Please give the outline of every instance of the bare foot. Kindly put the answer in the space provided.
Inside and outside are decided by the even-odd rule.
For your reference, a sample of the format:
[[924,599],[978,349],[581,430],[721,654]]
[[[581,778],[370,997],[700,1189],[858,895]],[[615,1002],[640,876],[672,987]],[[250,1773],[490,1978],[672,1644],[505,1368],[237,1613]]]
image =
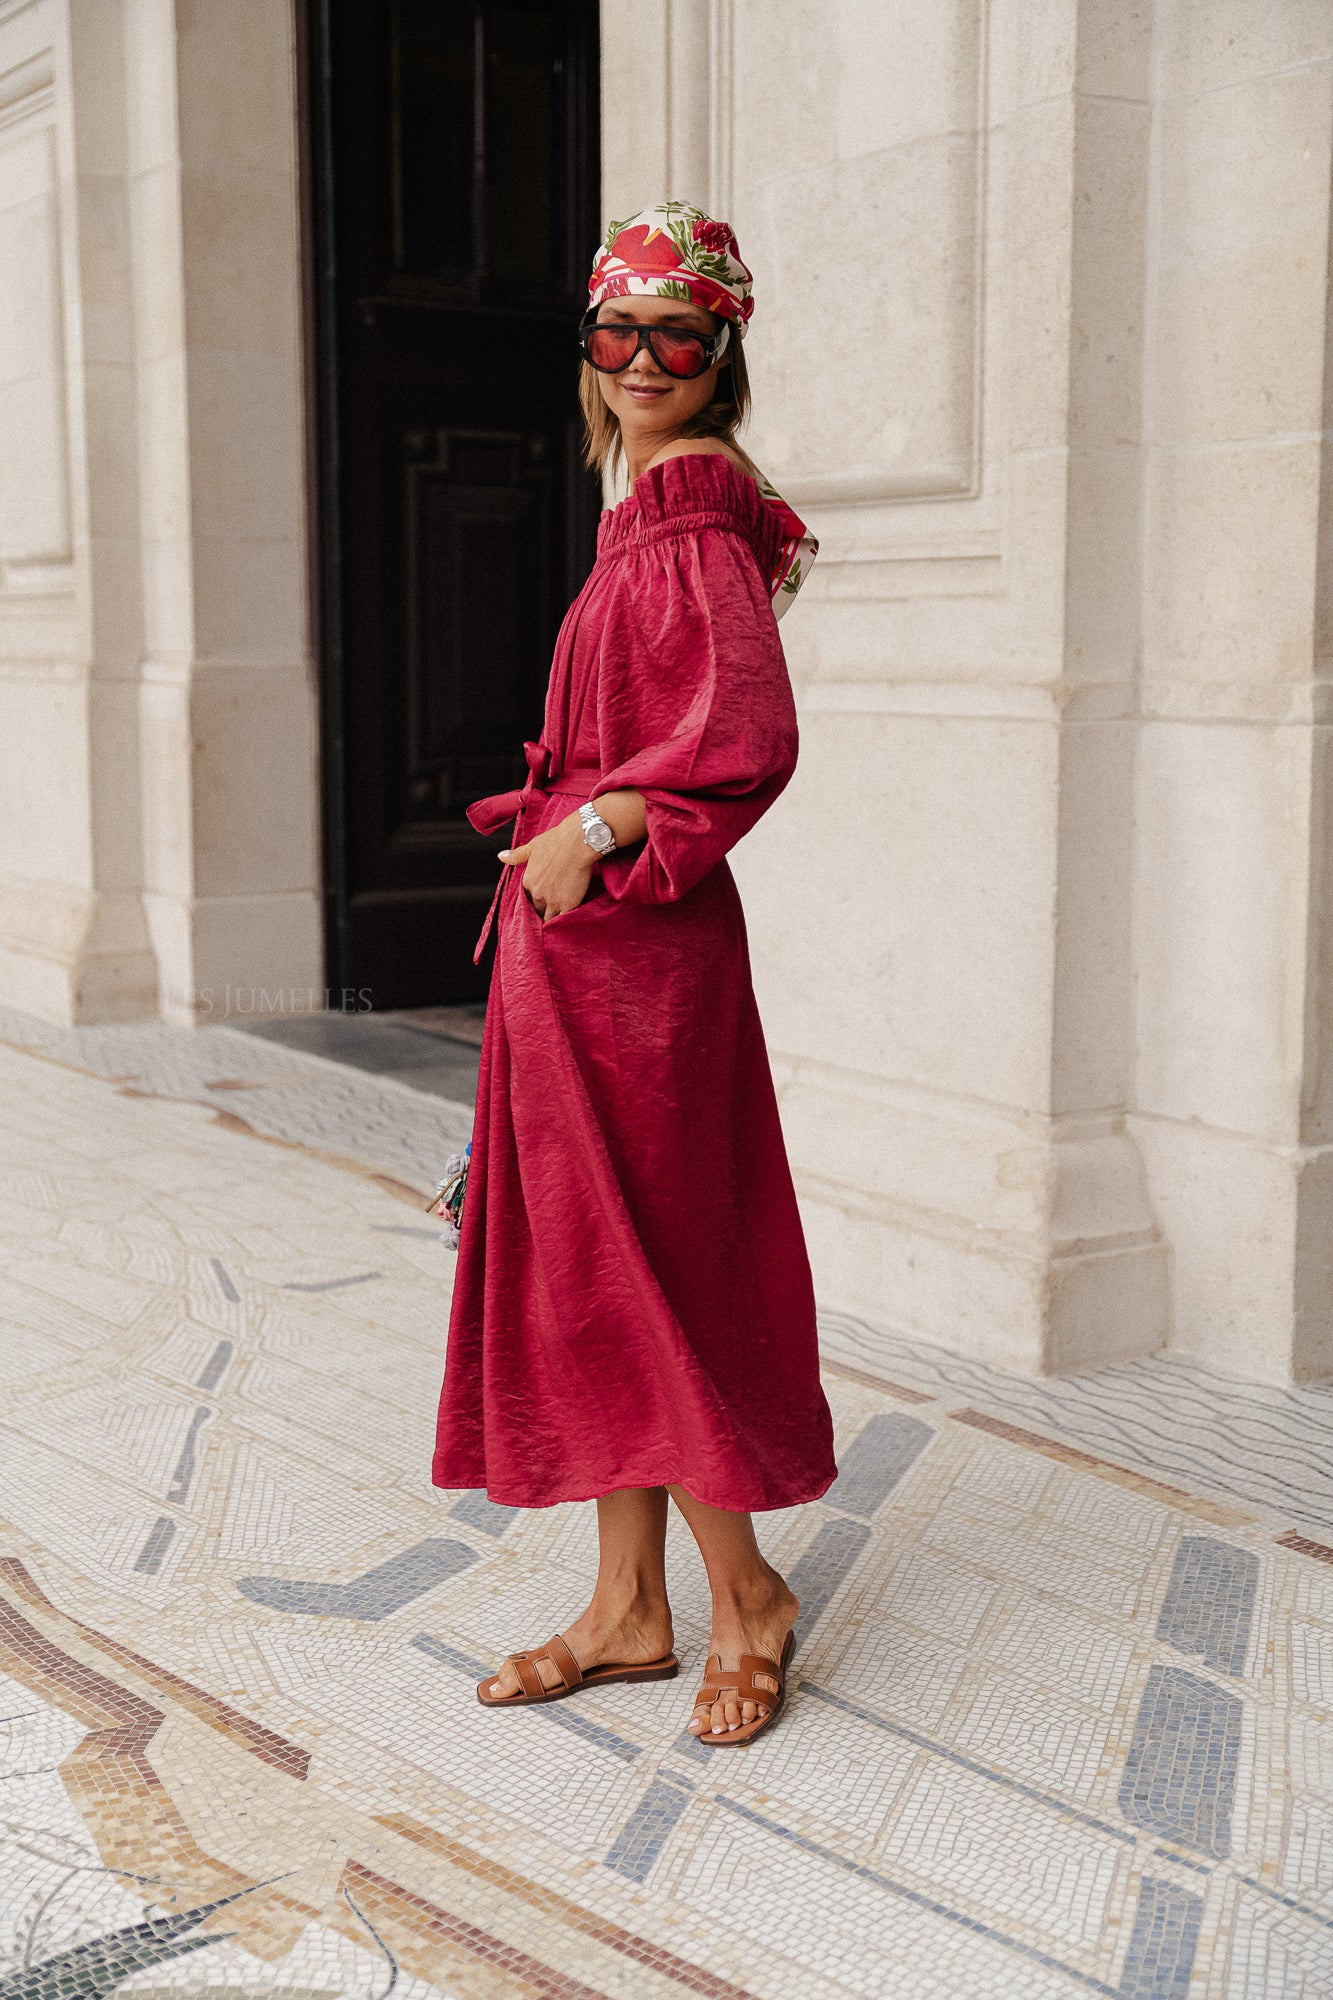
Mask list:
[[[744,1603],[714,1604],[711,1650],[720,1657],[722,1675],[738,1670],[741,1654],[757,1655],[780,1664],[784,1645],[799,1613],[799,1602],[778,1573],[770,1568],[766,1582]],[[687,1726],[690,1734],[723,1734],[768,1715],[771,1707],[758,1699],[730,1699],[697,1706]],[[772,1691],[776,1699],[776,1682]]]
[[[584,1672],[603,1665],[648,1663],[662,1658],[673,1649],[673,1630],[670,1610],[665,1600],[654,1606],[637,1603],[628,1606],[602,1607],[595,1598],[585,1613],[560,1635]],[[488,1695],[497,1698],[522,1691],[516,1668],[507,1662],[485,1690]],[[545,1687],[559,1686],[562,1676],[553,1662],[539,1658],[535,1668]]]

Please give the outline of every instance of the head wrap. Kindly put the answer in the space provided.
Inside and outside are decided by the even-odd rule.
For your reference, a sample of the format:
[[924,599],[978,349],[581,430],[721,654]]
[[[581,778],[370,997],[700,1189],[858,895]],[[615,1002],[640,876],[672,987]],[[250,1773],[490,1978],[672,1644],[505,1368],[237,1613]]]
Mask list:
[[[668,201],[610,225],[594,261],[589,286],[590,310],[611,298],[657,296],[689,301],[729,322],[742,337],[753,311],[752,274],[740,258],[736,237],[729,224],[709,217],[690,203]],[[808,575],[818,549],[817,540],[762,473],[756,481],[761,497],[776,519],[781,533],[780,553],[770,581],[774,612],[780,619]]]
[[591,308],[612,297],[652,295],[685,299],[729,321],[742,335],[753,309],[752,274],[740,258],[734,233],[727,223],[712,219],[689,203],[668,201],[624,220],[611,223],[593,265],[589,288]]

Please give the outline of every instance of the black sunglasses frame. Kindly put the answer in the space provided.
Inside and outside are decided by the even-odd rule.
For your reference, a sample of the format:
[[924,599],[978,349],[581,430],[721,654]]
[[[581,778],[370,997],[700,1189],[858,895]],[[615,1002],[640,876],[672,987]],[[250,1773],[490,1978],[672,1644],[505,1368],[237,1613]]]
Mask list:
[[[600,373],[619,374],[631,367],[645,346],[658,369],[672,380],[695,380],[716,363],[729,343],[731,328],[726,321],[716,335],[704,335],[690,328],[668,328],[640,322],[599,322],[593,312],[579,325],[578,342],[585,359]],[[653,334],[668,331],[683,333],[698,341],[705,355],[700,367],[684,375],[668,366],[653,344]],[[635,346],[626,361],[614,368],[608,368],[596,362],[590,350],[591,335],[596,329],[635,334]]]

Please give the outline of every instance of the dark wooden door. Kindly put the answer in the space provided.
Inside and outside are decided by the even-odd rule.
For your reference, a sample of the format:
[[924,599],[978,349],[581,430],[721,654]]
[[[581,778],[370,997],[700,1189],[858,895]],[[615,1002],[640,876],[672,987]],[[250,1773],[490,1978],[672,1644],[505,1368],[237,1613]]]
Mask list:
[[330,986],[368,995],[376,1009],[475,999],[486,989],[471,952],[497,876],[496,840],[482,842],[463,817],[469,801],[523,780],[522,739],[538,735],[554,633],[591,562],[600,497],[581,462],[575,333],[598,229],[597,0],[311,0],[306,17],[314,376],[317,380],[326,896]]

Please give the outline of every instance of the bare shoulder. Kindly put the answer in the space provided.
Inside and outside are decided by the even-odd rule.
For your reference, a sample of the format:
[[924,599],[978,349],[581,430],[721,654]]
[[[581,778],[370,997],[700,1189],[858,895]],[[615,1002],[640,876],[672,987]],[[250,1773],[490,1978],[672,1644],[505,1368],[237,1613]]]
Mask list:
[[743,471],[744,467],[737,456],[722,440],[714,438],[678,438],[664,445],[651,459],[645,469],[651,470],[673,458],[696,455],[707,455],[723,457]]

